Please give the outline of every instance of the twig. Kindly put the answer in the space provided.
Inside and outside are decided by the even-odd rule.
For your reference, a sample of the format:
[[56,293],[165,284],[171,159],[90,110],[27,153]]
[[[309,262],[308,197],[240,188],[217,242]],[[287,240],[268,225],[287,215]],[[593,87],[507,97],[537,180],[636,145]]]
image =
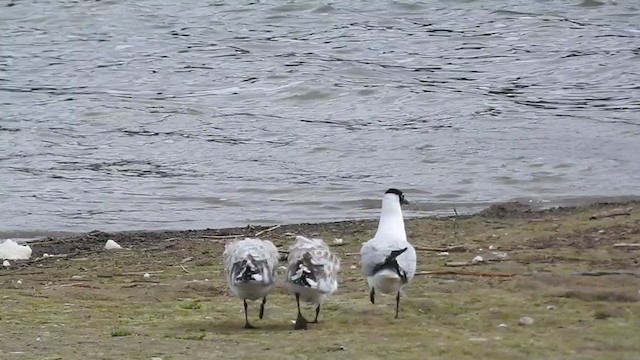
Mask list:
[[640,243],[617,243],[612,246],[615,248],[619,248],[636,249],[640,249]]
[[600,276],[619,275],[640,276],[640,273],[629,272],[625,271],[591,271],[589,272],[576,272],[572,273],[572,275],[585,276]]
[[281,227],[281,225],[276,225],[266,229],[258,232],[253,236],[256,237],[257,237],[265,233],[270,232],[277,229]]
[[446,270],[441,271],[424,271],[415,273],[416,276],[423,275],[456,275],[469,276],[492,277],[513,277],[518,274],[512,273],[504,273],[482,272],[469,272]]
[[415,247],[416,252],[417,251],[423,251],[442,252],[463,252],[467,251],[467,249],[465,245],[453,245],[446,247],[442,248],[422,247]]
[[245,236],[244,234],[238,234],[236,235],[204,235],[200,236],[201,238],[210,239],[228,239],[237,238]]
[[0,276],[17,275],[30,275],[41,274],[45,272],[44,270],[30,271],[20,271],[23,269],[19,269],[9,272],[0,272]]
[[485,260],[473,262],[472,261],[452,262],[447,262],[443,265],[445,266],[450,267],[454,267],[473,266],[487,264],[493,262],[499,262],[503,260],[501,259],[485,259]]
[[179,265],[187,274],[191,274],[191,272],[186,269],[182,264],[179,264]]
[[113,274],[116,275],[121,275],[125,276],[136,275],[144,275],[145,273],[154,274],[158,274],[166,272],[163,270],[159,270],[157,271],[153,271],[135,272],[127,272],[119,274]]
[[618,208],[607,211],[602,212],[598,214],[595,214],[590,217],[591,220],[611,217],[629,215],[631,215],[631,211],[633,210],[633,206],[628,208]]

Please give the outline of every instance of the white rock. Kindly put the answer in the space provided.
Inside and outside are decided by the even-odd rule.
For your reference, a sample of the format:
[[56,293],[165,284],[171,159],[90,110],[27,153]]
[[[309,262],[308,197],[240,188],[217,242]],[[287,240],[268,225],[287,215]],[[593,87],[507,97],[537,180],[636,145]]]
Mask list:
[[41,256],[44,258],[51,256],[47,253],[45,253]]
[[17,283],[18,284],[22,284],[22,280],[21,279],[17,280],[16,284]]
[[2,264],[3,267],[10,267],[11,265],[9,261],[8,260],[4,260]]
[[104,247],[107,250],[111,250],[122,249],[122,247],[114,241],[110,239],[106,242],[106,243]]
[[75,275],[71,277],[71,279],[78,280],[83,278],[83,276],[79,275]]
[[149,278],[150,276],[150,274],[148,273],[146,273],[142,276],[145,278]]
[[557,308],[553,305],[549,305],[545,308],[548,310],[554,310]]
[[351,269],[353,270],[357,268],[355,265],[351,265],[350,268]]
[[494,250],[497,248],[493,245],[490,245],[489,248],[489,250]]
[[524,316],[526,317],[520,317],[518,324],[522,326],[531,325],[535,322],[534,321],[532,318]]
[[437,255],[440,256],[448,256],[449,254],[449,252],[438,252]]
[[343,239],[341,238],[335,238],[333,241],[334,244],[343,244]]
[[0,259],[19,260],[24,260],[29,259],[32,253],[31,247],[27,245],[21,245],[12,240],[13,239],[8,239],[0,244]]
[[152,357],[151,360],[164,360],[160,357]]
[[508,326],[508,325],[504,323],[502,323],[498,325],[498,327],[503,328],[509,327]]
[[478,255],[473,258],[471,262],[474,264],[477,263],[482,262],[484,261],[483,257]]

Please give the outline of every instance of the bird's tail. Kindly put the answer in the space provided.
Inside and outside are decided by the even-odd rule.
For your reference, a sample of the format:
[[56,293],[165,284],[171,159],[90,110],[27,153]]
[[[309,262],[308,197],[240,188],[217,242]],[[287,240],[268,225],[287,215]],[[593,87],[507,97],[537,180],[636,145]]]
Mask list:
[[318,284],[316,277],[316,272],[314,268],[318,266],[313,264],[311,256],[309,252],[306,252],[303,256],[297,263],[292,266],[290,273],[290,280],[293,284],[305,287],[316,288]]
[[248,258],[234,265],[238,269],[234,272],[235,274],[235,281],[238,282],[263,281],[263,270],[260,262],[257,262],[252,256],[248,256]]

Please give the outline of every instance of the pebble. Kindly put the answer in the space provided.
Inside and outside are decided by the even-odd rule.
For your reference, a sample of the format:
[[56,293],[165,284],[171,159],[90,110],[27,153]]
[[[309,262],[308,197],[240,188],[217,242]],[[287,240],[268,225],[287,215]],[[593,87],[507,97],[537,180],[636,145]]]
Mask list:
[[524,316],[526,317],[520,317],[518,324],[522,326],[531,325],[535,322],[534,321],[532,318]]
[[10,267],[11,265],[9,261],[8,260],[4,260],[2,264],[3,267]]
[[341,238],[335,238],[333,241],[334,244],[343,244],[343,239]]
[[75,275],[71,277],[71,279],[78,280],[83,278],[83,276],[79,275]]
[[549,305],[545,308],[548,310],[554,310],[557,308],[553,305]]
[[142,276],[145,278],[149,278],[150,276],[150,274],[148,273],[146,273]]
[[509,327],[508,326],[508,325],[504,323],[502,323],[497,326],[503,328]]
[[476,263],[483,262],[483,257],[478,255],[479,256],[474,257],[471,262],[474,264]]
[[22,284],[22,280],[19,279],[19,281],[18,279],[16,283],[18,284]]
[[357,268],[355,265],[351,265],[350,268],[351,269],[353,270]]
[[437,254],[437,255],[442,256],[448,256],[449,254],[449,252],[440,252],[438,253]]
[[152,357],[151,360],[164,360],[160,357]]

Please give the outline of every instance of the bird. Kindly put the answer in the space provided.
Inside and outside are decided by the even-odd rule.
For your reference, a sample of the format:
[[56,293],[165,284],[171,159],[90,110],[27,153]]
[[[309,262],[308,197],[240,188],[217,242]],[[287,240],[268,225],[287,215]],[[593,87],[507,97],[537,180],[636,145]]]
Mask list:
[[309,303],[316,304],[315,319],[310,323],[317,323],[322,303],[338,289],[338,280],[337,275],[340,269],[340,259],[322,239],[315,238],[311,239],[298,235],[294,243],[290,246],[287,260],[288,264],[286,274],[286,280],[289,286],[289,292],[294,294],[296,299],[298,312],[294,328],[296,330],[307,329],[307,320],[302,314],[300,308],[300,299]]
[[360,250],[362,271],[366,277],[370,292],[370,302],[375,305],[375,292],[386,294],[396,293],[396,304],[395,319],[399,317],[400,297],[400,290],[412,280],[415,274],[417,260],[415,248],[408,242],[405,229],[401,206],[410,203],[406,200],[402,191],[390,187],[385,193],[382,200],[382,206],[377,230],[373,238],[364,243]]
[[246,238],[242,240],[237,240],[226,244],[223,256],[224,263],[227,274],[228,284],[233,295],[243,300],[244,305],[245,323],[244,329],[255,329],[255,327],[249,323],[247,309],[248,307],[247,300],[254,301],[262,297],[262,302],[260,307],[259,318],[263,318],[267,296],[276,283],[277,276],[276,272],[279,260],[279,252],[275,245],[269,240],[263,240],[256,238]]

